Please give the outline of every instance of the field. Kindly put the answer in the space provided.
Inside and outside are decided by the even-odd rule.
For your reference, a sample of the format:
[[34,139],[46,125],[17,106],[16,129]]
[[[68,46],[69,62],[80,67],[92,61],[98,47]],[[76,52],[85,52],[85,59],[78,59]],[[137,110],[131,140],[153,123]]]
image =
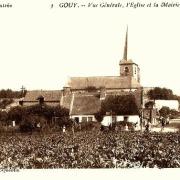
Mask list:
[[77,132],[74,136],[70,133],[38,134],[25,134],[3,135],[0,136],[0,169],[11,168],[26,169],[43,168],[47,169],[52,168],[143,168],[147,167],[154,168],[171,168],[180,167],[180,133],[158,133],[154,132],[150,133],[132,132],[112,132],[90,131],[85,131],[81,132]]

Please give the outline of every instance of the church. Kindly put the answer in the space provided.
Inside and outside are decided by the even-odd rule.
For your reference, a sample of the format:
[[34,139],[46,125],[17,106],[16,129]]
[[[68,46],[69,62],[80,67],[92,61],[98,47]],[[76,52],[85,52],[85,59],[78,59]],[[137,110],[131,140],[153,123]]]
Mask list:
[[128,29],[127,29],[125,41],[124,50],[124,54],[122,60],[120,60],[119,65],[119,75],[117,76],[105,76],[85,77],[70,77],[69,81],[65,87],[64,86],[64,91],[66,91],[70,90],[70,91],[75,93],[79,92],[83,92],[87,90],[89,86],[90,87],[94,87],[98,90],[102,89],[100,88],[105,88],[107,92],[111,92],[132,91],[136,90],[141,87],[140,82],[140,69],[138,65],[130,59],[129,60],[127,56],[128,54]]
[[[70,77],[66,85],[63,89],[63,91],[60,102],[60,105],[69,109],[70,111],[70,117],[74,119],[78,122],[89,121],[96,121],[94,114],[100,110],[102,100],[109,96],[118,95],[123,96],[131,94],[135,97],[136,103],[139,108],[141,108],[142,102],[142,89],[140,83],[140,69],[138,65],[130,59],[128,59],[128,28],[126,34],[125,41],[123,58],[119,61],[119,76],[105,76],[83,77]],[[139,115],[133,116],[129,114],[122,117],[117,116],[117,121],[123,121],[124,119],[138,119],[138,124],[140,120]]]

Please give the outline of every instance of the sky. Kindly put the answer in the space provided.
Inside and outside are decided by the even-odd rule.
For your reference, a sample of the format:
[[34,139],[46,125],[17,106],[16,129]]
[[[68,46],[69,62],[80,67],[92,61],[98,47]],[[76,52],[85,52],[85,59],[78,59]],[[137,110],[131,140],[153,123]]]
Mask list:
[[[75,76],[119,76],[119,62],[122,58],[127,24],[129,29],[128,40],[128,57],[140,66],[141,79],[141,85],[147,87],[154,87],[158,86],[172,89],[174,93],[180,95],[179,77],[180,77],[179,65],[180,59],[180,24],[179,17],[180,13],[179,8],[126,8],[122,9],[118,8],[87,8],[67,9],[57,8],[49,9],[52,2],[56,5],[57,1],[43,0],[35,1],[37,0],[15,0],[17,1],[9,0],[14,4],[14,8],[10,9],[0,9],[0,22],[1,26],[0,33],[0,89],[5,88],[10,88],[16,90],[20,90],[21,86],[25,86],[27,90],[40,89],[61,89],[66,83],[68,77]],[[113,0],[115,2],[120,2]]]

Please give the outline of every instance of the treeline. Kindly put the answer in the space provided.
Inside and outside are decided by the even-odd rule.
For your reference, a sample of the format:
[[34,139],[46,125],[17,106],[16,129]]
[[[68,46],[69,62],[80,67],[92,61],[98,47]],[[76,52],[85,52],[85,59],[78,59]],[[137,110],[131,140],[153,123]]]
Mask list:
[[4,89],[0,90],[0,98],[19,98],[24,97],[27,91],[26,90],[22,91],[14,91],[10,89]]

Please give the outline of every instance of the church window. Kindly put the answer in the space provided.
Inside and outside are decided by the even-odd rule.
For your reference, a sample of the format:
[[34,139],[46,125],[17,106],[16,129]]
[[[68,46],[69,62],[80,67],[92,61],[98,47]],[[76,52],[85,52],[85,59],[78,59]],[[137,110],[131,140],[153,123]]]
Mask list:
[[127,67],[125,67],[125,75],[128,75],[129,73],[129,68]]

